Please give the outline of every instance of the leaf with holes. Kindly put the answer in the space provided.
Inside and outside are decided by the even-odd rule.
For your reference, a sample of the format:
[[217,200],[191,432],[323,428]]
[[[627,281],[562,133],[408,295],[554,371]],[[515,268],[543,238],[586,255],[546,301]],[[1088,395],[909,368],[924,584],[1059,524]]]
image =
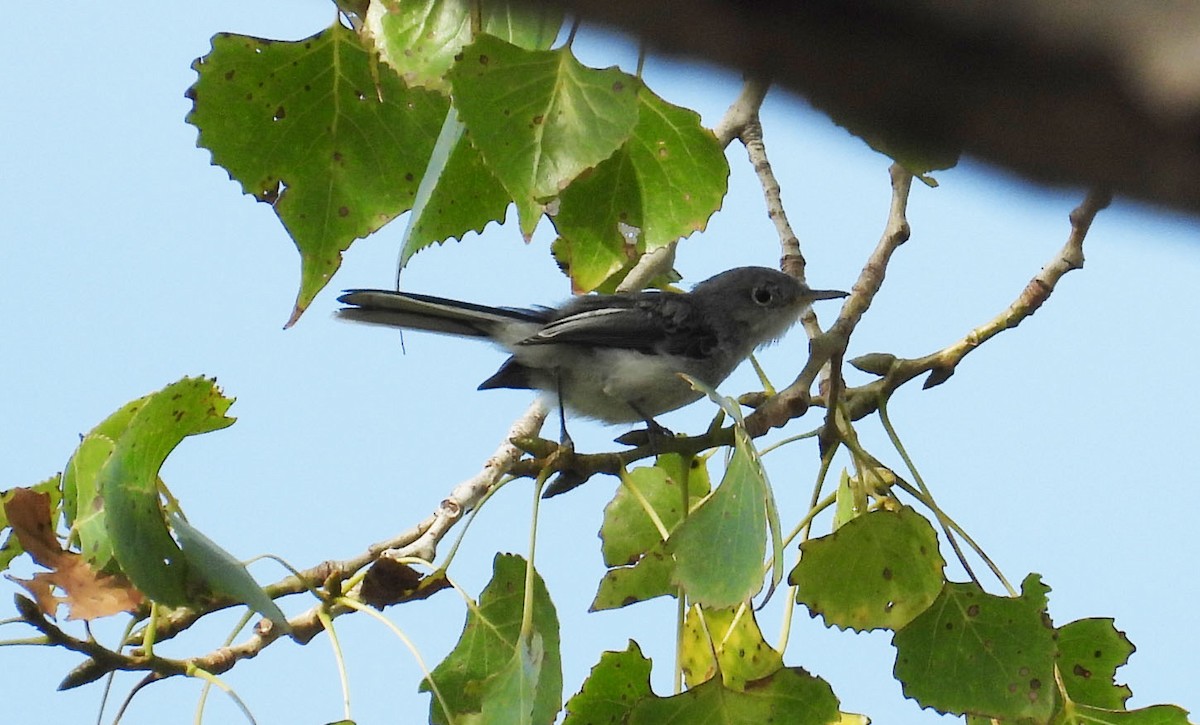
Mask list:
[[1115,670],[1126,663],[1134,648],[1123,632],[1116,629],[1112,619],[1093,618],[1075,621],[1058,628],[1059,668],[1068,695],[1073,702],[1117,710],[1124,709],[1126,701],[1132,694],[1129,687],[1115,683]]
[[801,546],[801,559],[789,576],[789,583],[797,585],[797,602],[806,605],[814,615],[822,615],[827,625],[864,631],[880,628],[899,629],[927,608],[940,593],[945,582],[943,572],[945,562],[939,553],[936,534],[928,521],[908,506],[896,511],[880,509],[850,520],[832,534],[804,542]]
[[132,416],[97,476],[97,488],[104,501],[105,519],[115,557],[122,571],[138,589],[157,602],[175,606],[188,603],[189,573],[181,552],[168,530],[160,500],[158,473],[167,456],[185,437],[221,429],[232,424],[234,419],[225,415],[233,400],[223,396],[213,381],[203,378],[185,378],[144,399]]
[[188,93],[194,104],[187,120],[199,129],[199,145],[212,151],[213,161],[241,183],[245,192],[271,204],[301,253],[301,283],[289,325],[294,323],[339,267],[343,253],[355,239],[366,236],[410,208],[449,102],[435,91],[407,88],[399,77],[377,61],[353,32],[337,24],[316,35],[298,42],[279,42],[223,33],[213,37],[211,52],[193,65],[200,77]]

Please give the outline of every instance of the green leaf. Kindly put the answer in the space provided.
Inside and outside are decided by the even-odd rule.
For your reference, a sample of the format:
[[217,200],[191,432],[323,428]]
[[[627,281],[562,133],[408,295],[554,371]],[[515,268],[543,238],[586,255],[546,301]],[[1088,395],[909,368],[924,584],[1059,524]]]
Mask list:
[[567,702],[563,725],[623,725],[637,702],[653,695],[650,685],[651,661],[644,657],[636,642],[630,640],[627,649],[621,652],[604,652],[584,683],[580,691]]
[[671,534],[665,549],[676,558],[673,583],[683,587],[691,599],[707,607],[720,608],[741,604],[762,587],[762,569],[766,546],[766,510],[765,477],[744,436],[740,436],[719,487]]
[[404,268],[415,253],[434,243],[462,237],[469,231],[482,232],[489,222],[503,222],[509,202],[508,194],[484,164],[478,152],[471,143],[455,109],[450,107],[416,196],[402,245],[399,267]]
[[[451,709],[451,716],[456,723],[466,717],[477,717],[485,708],[484,701],[490,690],[489,679],[501,674],[518,684],[524,675],[514,672],[522,615],[526,563],[520,556],[498,553],[494,560],[493,578],[481,594],[477,607],[469,611],[463,633],[454,649],[430,674]],[[533,631],[540,639],[542,654],[534,688],[532,716],[533,722],[544,723],[551,722],[561,705],[562,681],[558,621],[550,598],[540,577],[534,573]],[[430,721],[444,724],[449,720],[435,697],[431,703]],[[420,691],[430,691],[430,686],[428,680],[421,682]],[[532,664],[534,651],[523,656]]]
[[880,628],[899,629],[928,608],[943,589],[945,562],[939,552],[936,533],[927,520],[908,506],[896,511],[879,509],[850,520],[834,533],[801,543],[801,559],[789,576],[789,583],[797,586],[797,602],[806,605],[814,615],[822,615],[827,625],[863,631]]
[[1017,599],[986,594],[975,584],[947,584],[931,606],[892,637],[897,650],[895,676],[902,682],[904,694],[922,705],[944,713],[973,714],[1001,719],[1029,718],[1045,722],[1055,708],[1054,666],[1056,651],[1053,630],[1046,613],[1046,594],[1049,590],[1034,573],[1029,575],[1022,584],[1022,594]]
[[641,467],[631,470],[623,483],[605,509],[600,535],[605,566],[614,567],[635,563],[640,556],[662,542],[661,534],[642,504],[643,499],[655,513],[669,533],[684,518],[684,485],[687,486],[688,508],[693,507],[709,490],[706,468],[694,469],[703,473],[682,478],[683,472],[677,464],[670,464],[675,468],[674,475],[665,467],[660,465]]
[[158,472],[167,456],[185,437],[228,427],[235,420],[224,415],[233,401],[223,396],[213,381],[203,378],[185,378],[143,399],[130,418],[124,432],[117,438],[111,455],[97,474],[97,487],[104,501],[105,518],[115,557],[122,571],[138,589],[157,602],[175,606],[187,603],[187,570],[179,548],[169,534],[160,502]]
[[783,667],[782,655],[765,641],[750,607],[740,606],[724,609],[711,609],[690,607],[686,616],[680,659],[688,687],[692,688],[711,679],[719,671],[723,684],[731,690],[744,691],[749,681],[757,681],[774,673]]
[[695,725],[759,725],[763,723],[786,723],[790,725],[825,725],[839,721],[838,701],[827,683],[799,668],[784,668],[766,678],[756,681],[743,692],[726,688],[716,678],[677,695],[665,698],[654,697],[640,701],[628,721],[632,725],[661,725],[665,723]]
[[112,545],[105,519],[103,499],[99,489],[99,473],[115,449],[115,441],[104,434],[94,431],[85,436],[69,460],[64,475],[64,489],[69,492],[67,500],[71,502],[69,518],[79,541],[81,552],[94,567],[100,570],[108,569],[114,562]]
[[481,715],[478,721],[481,725],[531,725],[535,722],[549,722],[534,719],[536,691],[544,655],[540,636],[534,631],[528,643],[520,639],[512,657],[504,667],[484,684]]
[[559,264],[565,266],[578,292],[593,291],[637,257],[704,229],[710,216],[719,209],[726,192],[729,169],[724,153],[712,132],[702,127],[697,113],[670,104],[643,86],[638,93],[639,118],[628,141],[617,153],[571,183],[561,194],[559,210],[552,220],[561,238],[555,248]]
[[1185,710],[1173,705],[1157,705],[1132,711],[1115,711],[1083,705],[1074,705],[1053,722],[1057,725],[1191,725]]
[[276,604],[262,589],[239,560],[192,526],[178,514],[172,514],[171,525],[178,536],[181,550],[191,567],[202,576],[212,590],[245,604],[261,614],[284,632],[290,632],[291,628],[286,617]]
[[529,51],[491,36],[483,35],[466,47],[450,72],[455,106],[489,168],[517,204],[523,233],[528,237],[537,223],[536,206],[554,197],[581,172],[608,158],[625,142],[638,118],[637,80],[615,68],[596,70],[579,65],[567,47],[552,51]]
[[[445,77],[455,58],[470,39],[470,4],[465,0],[411,0],[404,2],[392,1],[372,2],[366,16],[366,29],[374,39],[382,60],[398,72],[409,86],[420,86],[448,94],[451,86]],[[556,38],[562,22],[562,11],[556,8],[532,9],[526,6],[515,7],[506,2],[487,2],[482,6],[484,31],[522,47],[533,49],[548,49]]]
[[449,103],[437,92],[407,88],[399,77],[378,63],[353,32],[337,24],[310,38],[295,42],[279,42],[223,33],[213,37],[211,53],[193,64],[200,78],[189,91],[194,106],[187,120],[200,130],[198,145],[211,150],[214,163],[224,167],[249,195],[271,204],[301,253],[301,282],[290,324],[295,321],[340,265],[341,257],[353,240],[368,235],[410,207]]
[[665,543],[660,542],[643,555],[631,566],[613,568],[606,572],[599,584],[597,593],[590,607],[590,611],[613,609],[665,595],[674,595],[676,590],[671,581],[676,562],[665,550]]
[[1115,670],[1126,663],[1135,649],[1124,633],[1116,629],[1111,618],[1094,618],[1074,621],[1059,628],[1057,640],[1059,655],[1059,670],[1069,698],[1076,703],[1117,710],[1124,709],[1131,692],[1127,686],[1115,684]]
[[655,466],[637,468],[629,472],[626,480],[606,507],[600,534],[605,565],[612,568],[602,577],[591,611],[616,608],[663,595],[674,595],[675,589],[671,583],[671,574],[675,566],[673,557],[667,553],[659,531],[642,505],[643,499],[670,533],[683,519],[683,497],[686,490],[690,508],[694,508],[712,488],[704,458],[675,454],[658,456]]

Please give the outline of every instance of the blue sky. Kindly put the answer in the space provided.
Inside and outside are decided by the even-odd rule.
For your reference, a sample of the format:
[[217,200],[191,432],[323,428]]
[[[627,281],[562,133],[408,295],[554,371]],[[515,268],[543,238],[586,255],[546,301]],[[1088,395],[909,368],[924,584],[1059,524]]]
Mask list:
[[[335,17],[329,3],[311,2],[214,2],[185,7],[138,3],[76,8],[46,26],[25,26],[0,45],[0,338],[6,342],[0,362],[7,412],[0,421],[0,488],[32,484],[60,470],[81,435],[125,402],[190,374],[214,375],[236,402],[234,427],[184,442],[162,472],[195,525],[242,558],[272,552],[301,567],[350,556],[425,517],[457,482],[477,471],[530,399],[524,391],[474,391],[504,355],[470,342],[409,334],[404,355],[393,334],[332,320],[336,289],[390,284],[404,220],[351,247],[339,274],[295,328],[284,331],[299,275],[298,256],[270,209],[245,196],[196,144],[183,92],[196,79],[189,66],[220,30],[291,40],[317,32]],[[950,382],[927,392],[912,384],[895,395],[889,412],[942,507],[972,533],[1014,582],[1035,571],[1051,586],[1050,612],[1058,624],[1089,616],[1112,617],[1139,648],[1117,678],[1133,687],[1132,708],[1167,701],[1200,711],[1195,682],[1200,636],[1191,624],[1200,564],[1191,538],[1199,392],[1193,387],[1200,251],[1195,220],[1120,200],[1099,216],[1085,247],[1086,268],[1068,275],[1042,311],[970,355]],[[939,176],[941,188],[914,187],[910,209],[913,238],[897,252],[882,291],[851,341],[850,355],[882,350],[912,357],[941,348],[1001,311],[1063,243],[1080,190],[1035,187],[969,162]],[[848,288],[882,230],[888,203],[887,161],[796,100],[777,92],[763,111],[767,144],[815,286]],[[564,639],[566,697],[575,691],[603,649],[622,649],[632,636],[654,660],[656,691],[669,692],[674,604],[663,599],[615,612],[586,613],[602,569],[596,532],[616,479],[599,479],[542,507],[538,564],[557,606]],[[514,224],[419,254],[404,275],[407,289],[495,304],[555,303],[569,293],[547,252],[553,230],[544,222],[531,245],[523,245]],[[869,713],[877,724],[942,722],[900,696],[887,634],[853,635],[828,630],[799,612],[785,659],[829,680],[846,710]],[[323,636],[305,648],[281,642],[225,676],[263,723],[324,722],[340,718],[340,691],[328,641]],[[362,723],[419,722],[429,697],[415,693],[420,674],[406,650],[376,622],[348,616],[338,621],[349,663],[354,714]],[[732,266],[776,263],[778,244],[740,145],[733,145],[731,193],[706,232],[681,244],[677,266],[688,285]],[[38,648],[0,647],[0,699],[16,722],[92,722],[102,697],[100,686],[54,692],[76,657]],[[451,574],[476,595],[487,581],[494,551],[526,551],[532,485],[518,481],[488,503],[469,533]],[[645,74],[657,93],[715,123],[740,87],[735,73],[653,58]],[[433,665],[462,630],[462,601],[446,592],[430,601],[388,610]],[[802,442],[765,458],[786,517],[795,520],[816,475],[815,445]],[[200,686],[178,678],[140,693],[124,723],[190,723]],[[634,67],[635,53],[618,39],[591,29],[576,44],[585,63]],[[760,357],[777,382],[787,382],[806,349],[798,331]],[[571,430],[581,450],[611,450],[619,429],[578,421]],[[205,651],[234,622],[231,617],[166,650],[178,656]],[[662,419],[674,431],[700,431],[712,413],[701,403]],[[859,433],[875,454],[899,467],[877,423],[864,420]],[[208,722],[235,722],[236,712],[223,696],[211,697]],[[729,395],[756,388],[752,371],[744,368],[721,387]],[[768,640],[778,637],[781,596],[759,618]],[[137,678],[118,678],[113,697],[120,699]],[[273,565],[252,568],[265,581],[281,575]],[[22,638],[26,630],[6,624],[0,639]],[[283,602],[290,613],[309,606],[297,599]]]

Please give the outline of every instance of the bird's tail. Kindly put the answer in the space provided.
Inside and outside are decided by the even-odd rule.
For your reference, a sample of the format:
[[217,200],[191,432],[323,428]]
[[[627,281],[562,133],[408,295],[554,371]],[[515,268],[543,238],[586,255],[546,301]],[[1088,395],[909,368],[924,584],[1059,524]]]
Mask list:
[[548,318],[548,310],[497,308],[420,294],[380,290],[358,289],[346,291],[337,301],[349,305],[336,311],[336,316],[340,319],[377,325],[426,331],[457,336],[495,338],[498,332],[524,323],[534,325],[544,324]]

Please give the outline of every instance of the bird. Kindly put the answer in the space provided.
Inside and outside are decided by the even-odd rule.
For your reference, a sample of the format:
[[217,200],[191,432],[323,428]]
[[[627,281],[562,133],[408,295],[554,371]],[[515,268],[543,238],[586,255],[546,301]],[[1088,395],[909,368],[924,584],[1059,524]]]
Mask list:
[[337,300],[346,306],[334,312],[338,319],[388,327],[416,330],[490,341],[511,354],[495,373],[477,387],[481,390],[502,388],[540,390],[558,397],[563,442],[568,440],[564,410],[610,424],[646,422],[648,432],[670,432],[658,424],[655,417],[690,404],[704,396],[679,374],[694,378],[715,389],[754,351],[781,338],[813,301],[846,297],[846,291],[815,290],[776,269],[750,266],[727,270],[697,284],[690,292],[659,291],[578,295],[559,307],[493,307],[417,293],[371,289],[348,289]]

